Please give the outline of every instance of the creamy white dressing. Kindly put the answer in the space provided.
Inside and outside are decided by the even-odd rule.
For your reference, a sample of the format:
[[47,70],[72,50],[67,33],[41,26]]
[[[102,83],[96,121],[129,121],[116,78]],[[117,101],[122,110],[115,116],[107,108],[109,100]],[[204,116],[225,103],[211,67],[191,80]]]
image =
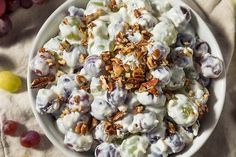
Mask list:
[[138,100],[141,104],[146,106],[151,105],[158,107],[160,107],[164,105],[166,100],[166,99],[165,95],[161,94],[157,96],[155,95],[153,95],[147,92],[141,92],[143,93],[136,92],[137,98]]
[[133,116],[133,121],[131,125],[130,123],[129,129],[128,127],[129,132],[134,133],[142,132],[142,133],[150,131],[152,129],[158,125],[159,121],[157,119],[157,115],[153,112],[149,112],[147,113],[140,113]]
[[64,52],[63,54],[63,58],[66,62],[67,66],[71,67],[69,68],[81,67],[83,63],[80,62],[80,55],[84,54],[85,56],[87,53],[86,48],[80,45],[74,45],[74,46],[70,52]]
[[81,114],[77,112],[73,112],[69,114],[68,114],[61,118],[58,118],[56,121],[57,127],[60,132],[64,134],[76,125],[76,123],[79,119],[81,115]]
[[64,144],[65,144],[72,149],[76,151],[81,152],[88,151],[91,147],[93,142],[93,138],[91,134],[81,135],[79,135],[71,131],[68,131],[65,136],[64,140]]
[[154,41],[158,41],[166,44],[169,46],[175,43],[176,41],[177,35],[177,31],[175,27],[172,23],[172,22],[168,20],[166,20],[159,22],[153,29],[151,32],[153,34],[152,38]]
[[92,116],[94,116],[96,119],[101,120],[105,119],[106,117],[110,116],[116,111],[115,107],[110,104],[105,100],[100,98],[95,98],[91,105],[91,112],[90,112]]
[[36,109],[37,111],[42,113],[42,110],[48,113],[52,113],[59,109],[60,105],[59,98],[58,96],[53,90],[49,89],[40,89],[38,92],[38,94],[36,98]]

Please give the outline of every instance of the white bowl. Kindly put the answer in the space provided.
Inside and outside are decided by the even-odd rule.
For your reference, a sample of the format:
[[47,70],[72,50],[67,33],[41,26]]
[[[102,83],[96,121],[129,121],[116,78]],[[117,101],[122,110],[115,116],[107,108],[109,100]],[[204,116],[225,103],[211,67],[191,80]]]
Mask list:
[[[182,152],[175,156],[187,157],[191,156],[199,150],[203,145],[209,137],[213,131],[218,121],[222,111],[224,103],[225,93],[226,87],[226,83],[225,72],[220,78],[212,82],[210,91],[211,95],[210,100],[208,103],[209,107],[209,112],[201,123],[200,134],[196,137],[191,145]],[[36,90],[31,90],[31,82],[34,77],[28,66],[28,89],[31,102],[31,106],[34,114],[38,122],[48,138],[54,145],[68,157],[89,157],[94,155],[90,152],[91,153],[78,153],[73,151],[66,147],[63,143],[63,135],[56,129],[54,121],[52,120],[50,116],[39,114],[36,110],[35,106]],[[47,20],[42,27],[38,33],[34,42],[32,50],[29,59],[29,63],[35,55],[38,49],[47,41],[52,37],[56,36],[59,31],[58,27],[60,22],[66,14],[68,8],[73,5],[79,7],[85,7],[89,0],[68,0],[57,9]],[[210,30],[207,25],[194,10],[192,10],[193,16],[192,23],[194,26],[196,31],[200,37],[202,39],[208,42],[211,48],[212,54],[218,57],[223,60],[221,52],[215,38]],[[191,8],[180,0],[172,0],[172,4],[177,5],[185,6]]]

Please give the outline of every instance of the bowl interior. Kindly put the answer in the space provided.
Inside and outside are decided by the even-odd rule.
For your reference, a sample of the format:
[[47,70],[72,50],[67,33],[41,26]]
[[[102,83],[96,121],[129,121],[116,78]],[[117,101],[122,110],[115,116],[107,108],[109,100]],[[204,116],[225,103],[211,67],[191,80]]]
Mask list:
[[[216,80],[212,81],[210,92],[211,94],[210,99],[208,103],[209,107],[209,112],[201,123],[200,133],[194,140],[191,146],[180,153],[176,156],[192,156],[206,141],[211,134],[215,127],[219,119],[223,107],[225,94],[226,84],[225,74],[222,74],[221,78]],[[36,111],[35,106],[35,101],[37,90],[30,89],[31,82],[35,76],[31,72],[28,66],[28,89],[31,101],[31,106],[35,116],[38,122],[46,135],[52,143],[66,155],[72,157],[86,157],[93,156],[93,152],[83,153],[78,153],[71,150],[64,146],[63,141],[63,135],[57,130],[52,118],[52,117],[40,114]],[[35,55],[38,49],[47,41],[52,37],[56,36],[59,31],[58,25],[66,14],[69,7],[73,5],[84,9],[89,0],[77,1],[79,0],[68,0],[53,13],[47,20],[42,27],[38,33],[34,42],[32,50],[29,59],[29,63]],[[208,42],[212,50],[212,54],[218,57],[223,60],[221,52],[219,47],[213,35],[207,25],[193,9],[192,11],[193,17],[191,22],[200,38]],[[180,0],[171,0],[172,5],[180,5],[190,7],[186,4]]]

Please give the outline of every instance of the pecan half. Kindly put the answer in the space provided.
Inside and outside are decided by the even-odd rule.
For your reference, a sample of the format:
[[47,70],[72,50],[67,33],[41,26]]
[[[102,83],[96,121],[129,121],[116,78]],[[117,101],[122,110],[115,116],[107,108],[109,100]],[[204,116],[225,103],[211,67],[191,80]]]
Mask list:
[[88,132],[88,128],[86,124],[82,122],[80,123],[78,123],[75,128],[75,130],[74,128],[75,133],[79,134],[83,134],[84,135]]
[[46,76],[44,77],[40,77],[33,80],[31,84],[31,88],[44,88],[51,82],[55,81],[55,76]]

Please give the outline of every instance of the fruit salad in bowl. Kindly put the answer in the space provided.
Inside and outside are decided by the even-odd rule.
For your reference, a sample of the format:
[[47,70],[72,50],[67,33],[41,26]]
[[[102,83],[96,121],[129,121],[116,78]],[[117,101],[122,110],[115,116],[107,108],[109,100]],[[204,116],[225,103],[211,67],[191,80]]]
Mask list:
[[[196,29],[193,22],[195,14],[185,3],[157,0],[90,0],[85,7],[80,6],[75,2],[66,2],[63,9],[64,13],[58,16],[56,30],[53,36],[49,36],[35,46],[29,64],[29,86],[34,103],[33,110],[37,117],[47,117],[50,121],[50,129],[57,130],[57,134],[61,139],[68,152],[93,152],[94,156],[99,157],[109,156],[114,157],[166,157],[172,154],[184,153],[187,146],[191,146],[198,137],[201,124],[207,117],[209,99],[214,93],[210,87],[216,88],[215,82],[219,81],[224,69],[223,61],[215,40],[212,45],[205,38],[201,38],[201,30]],[[46,124],[41,118],[40,122],[42,126]],[[43,28],[44,33],[50,21]],[[218,50],[217,54],[211,50]],[[221,107],[224,102],[219,102]],[[53,135],[49,135],[50,140]]]

